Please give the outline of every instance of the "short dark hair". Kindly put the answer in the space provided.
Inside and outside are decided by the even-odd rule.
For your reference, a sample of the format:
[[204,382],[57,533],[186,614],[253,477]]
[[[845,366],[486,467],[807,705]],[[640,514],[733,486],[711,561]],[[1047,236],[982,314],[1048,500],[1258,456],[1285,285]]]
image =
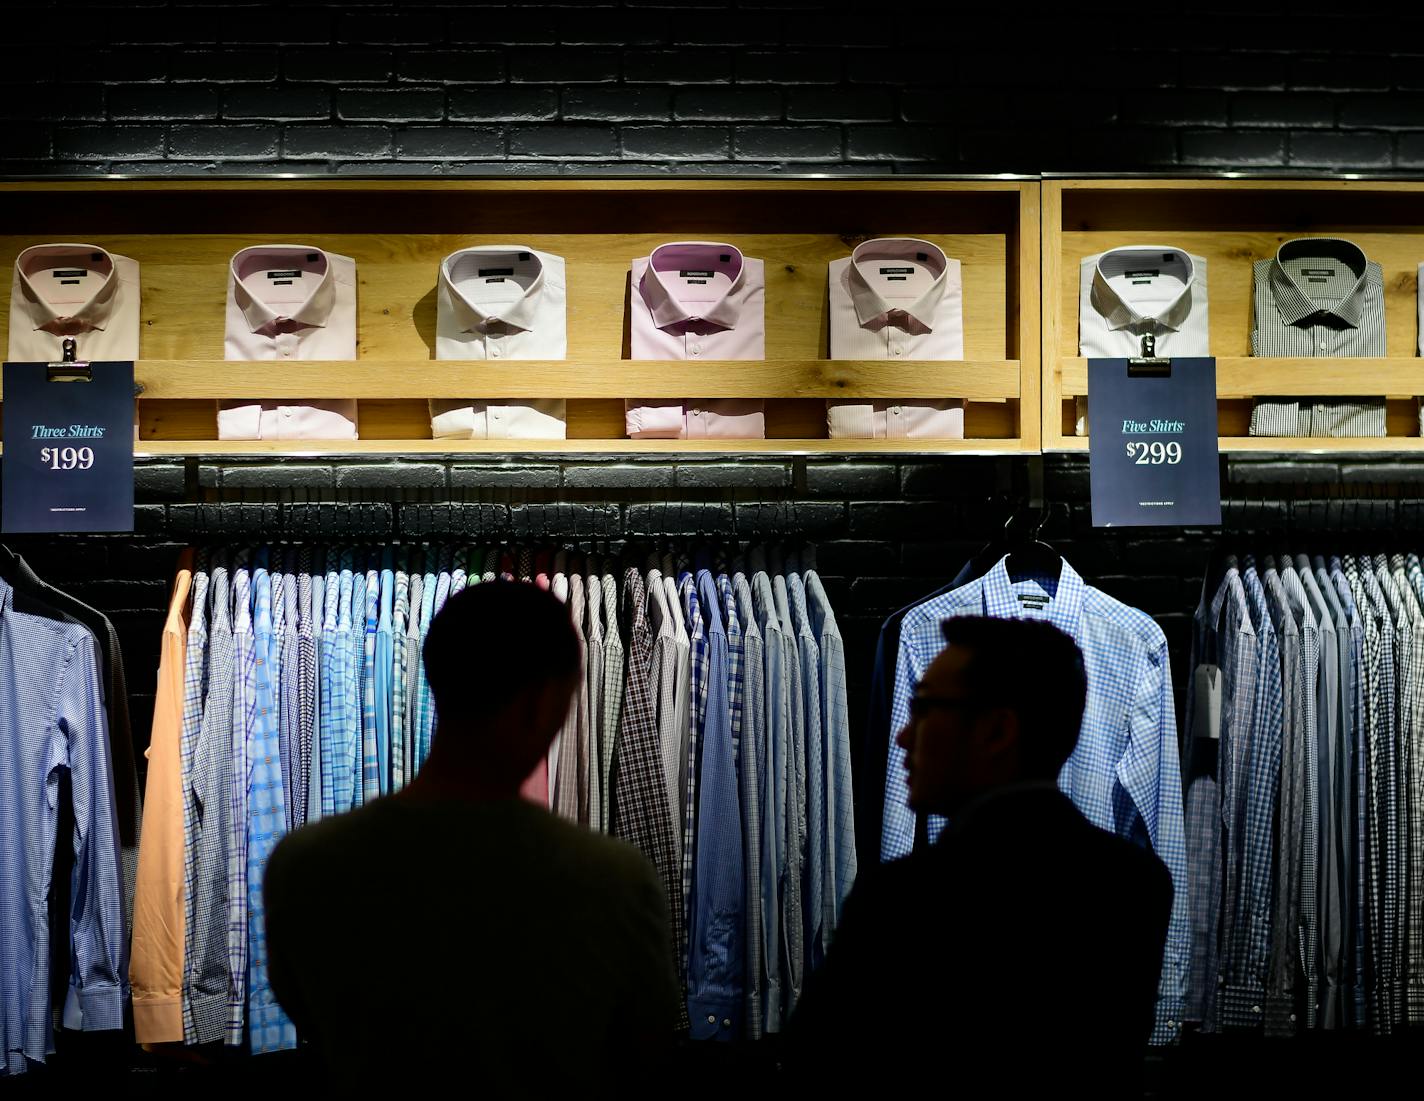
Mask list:
[[551,594],[527,582],[495,581],[470,586],[449,599],[432,621],[421,653],[437,714],[448,720],[477,721],[497,714],[525,692],[578,676],[581,660],[579,645],[568,607]]
[[1008,708],[1019,717],[1026,770],[1037,776],[1056,776],[1076,746],[1085,707],[1087,684],[1082,652],[1071,637],[1045,621],[953,616],[942,623],[942,636],[951,647],[962,647],[967,653],[966,680],[973,699],[982,706]]

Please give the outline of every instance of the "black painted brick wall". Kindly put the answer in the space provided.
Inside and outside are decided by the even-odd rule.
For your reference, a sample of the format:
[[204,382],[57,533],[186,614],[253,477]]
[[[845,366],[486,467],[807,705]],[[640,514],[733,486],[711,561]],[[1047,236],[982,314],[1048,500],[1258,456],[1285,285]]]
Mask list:
[[[209,464],[143,460],[137,467],[137,533],[133,536],[6,537],[52,582],[113,616],[125,648],[139,740],[146,741],[168,585],[179,548],[190,542],[294,540],[515,541],[581,544],[601,538],[611,547],[659,535],[775,539],[798,531],[810,540],[845,635],[862,846],[876,852],[884,751],[861,753],[865,702],[878,628],[887,614],[941,586],[992,537],[1029,491],[1030,460],[964,457],[648,460],[571,456],[563,460],[438,458],[405,463],[328,460]],[[1293,460],[1256,457],[1230,460],[1225,485],[1227,525],[1243,550],[1326,550],[1342,528],[1379,532],[1382,539],[1424,527],[1424,466],[1366,459]],[[1153,615],[1167,633],[1178,691],[1185,677],[1192,613],[1217,532],[1205,530],[1094,530],[1090,523],[1086,458],[1053,455],[1044,459],[1043,491],[1053,506],[1044,534],[1091,583]]]
[[351,2],[339,4],[52,0],[23,6],[0,68],[0,173],[408,172],[423,173],[1023,172],[1265,168],[1419,171],[1424,165],[1424,56],[1417,21],[1376,22],[1375,4],[1309,5],[1288,14],[1254,0],[1160,14],[1139,3],[1050,10],[950,7],[937,19],[923,5],[891,0],[869,11],[793,0],[628,0],[618,3]]

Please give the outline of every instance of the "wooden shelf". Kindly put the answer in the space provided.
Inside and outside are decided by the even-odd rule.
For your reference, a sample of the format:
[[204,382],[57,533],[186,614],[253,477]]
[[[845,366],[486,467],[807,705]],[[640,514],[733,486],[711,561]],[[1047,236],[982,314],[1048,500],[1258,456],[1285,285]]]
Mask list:
[[660,453],[805,455],[834,453],[961,454],[1000,455],[1022,453],[1022,445],[1015,439],[922,440],[855,440],[805,439],[733,440],[617,440],[606,439],[528,440],[468,440],[248,441],[141,441],[135,445],[135,457],[188,455],[208,457],[278,455],[296,457],[384,454],[390,457],[474,454]]
[[[141,286],[140,452],[147,454],[426,454],[446,452],[934,452],[1035,453],[1040,445],[1039,182],[1023,178],[800,178],[422,179],[322,177],[307,179],[124,179],[0,181],[0,297],[7,295],[15,255],[26,246],[44,241],[87,241],[139,262]],[[867,238],[908,235],[933,242],[962,265],[964,362],[833,361],[828,358],[827,265]],[[765,263],[765,361],[631,361],[630,262],[667,240],[724,240]],[[274,241],[297,242],[351,257],[356,261],[358,350],[352,362],[223,362],[225,288],[231,256],[243,247]],[[559,361],[435,361],[438,264],[459,248],[514,241],[565,258],[567,359]],[[214,400],[358,399],[360,442],[281,441],[252,447],[215,441]],[[765,441],[629,441],[623,438],[623,398],[759,398],[767,401]],[[568,399],[568,441],[430,441],[427,398]],[[964,399],[967,441],[827,441],[823,401],[831,399]],[[9,315],[0,310],[0,349],[5,343]]]
[[976,401],[1017,399],[1021,394],[1019,361],[910,362],[805,360],[664,362],[617,360],[538,361],[456,361],[416,362],[389,360],[230,363],[221,360],[143,360],[135,364],[135,380],[143,386],[141,400],[252,398],[277,399],[355,398],[360,399],[406,399],[471,396],[481,398],[724,398],[916,398],[953,397]]
[[[1344,395],[1401,398],[1424,394],[1424,358],[1292,358],[1220,357],[1216,359],[1218,397],[1224,399],[1243,399],[1262,395],[1319,396]],[[1087,395],[1087,360],[1082,358],[1060,360],[1061,393],[1066,397]]]
[[[1209,299],[1209,346],[1216,351],[1221,450],[1289,453],[1415,453],[1421,449],[1414,396],[1424,394],[1424,360],[1418,357],[1417,275],[1424,224],[1424,181],[1393,180],[1161,179],[1046,179],[1042,185],[1042,445],[1045,451],[1080,451],[1088,441],[1073,434],[1079,400],[1087,393],[1087,360],[1077,357],[1081,260],[1119,246],[1149,244],[1186,250],[1205,259]],[[1254,262],[1274,256],[1283,241],[1306,236],[1342,236],[1354,241],[1383,269],[1387,356],[1378,358],[1250,358]],[[1264,396],[1387,398],[1387,436],[1376,438],[1295,438],[1246,436],[1252,398]]]

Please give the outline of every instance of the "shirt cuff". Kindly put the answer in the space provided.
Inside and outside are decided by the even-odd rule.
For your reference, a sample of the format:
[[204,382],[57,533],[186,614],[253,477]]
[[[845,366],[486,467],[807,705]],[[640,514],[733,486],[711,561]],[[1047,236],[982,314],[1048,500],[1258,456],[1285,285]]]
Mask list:
[[1265,992],[1262,986],[1254,984],[1229,984],[1222,989],[1222,1024],[1224,1029],[1232,1031],[1247,1030],[1259,1030],[1263,1025],[1265,1017]]
[[646,404],[629,401],[625,405],[625,432],[630,439],[682,439],[685,428],[682,402],[664,402],[656,404]]
[[474,437],[474,409],[471,403],[455,401],[432,399],[428,401],[431,420],[432,439],[468,439]]
[[1156,1018],[1150,1041],[1151,1046],[1164,1046],[1179,1042],[1182,1030],[1182,1017],[1184,1005],[1180,998],[1166,999],[1158,999],[1156,1011]]
[[184,1036],[183,1029],[181,997],[167,996],[157,997],[136,995],[132,999],[135,1041],[141,1044],[157,1044],[183,1041]]
[[217,415],[218,439],[223,440],[260,440],[261,403],[221,403]]
[[1294,1036],[1298,1030],[1298,1025],[1293,995],[1268,995],[1264,1006],[1265,1032],[1267,1036]]
[[62,1022],[64,1028],[72,1030],[95,1031],[122,1029],[124,1024],[124,1004],[129,993],[125,987],[113,983],[92,984],[81,989],[71,983],[64,1005]]
[[741,1006],[739,1000],[705,995],[689,996],[687,1004],[690,1021],[690,1037],[694,1040],[705,1040],[732,1041],[740,1038],[742,1033]]
[[1424,1023],[1424,978],[1418,977],[1411,977],[1408,984],[1407,1003],[1408,1023],[1412,1025]]

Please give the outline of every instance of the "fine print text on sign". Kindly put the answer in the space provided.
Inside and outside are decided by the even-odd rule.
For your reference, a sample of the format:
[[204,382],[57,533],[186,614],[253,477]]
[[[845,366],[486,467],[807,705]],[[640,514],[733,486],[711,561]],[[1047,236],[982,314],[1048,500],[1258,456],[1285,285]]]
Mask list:
[[0,496],[4,532],[49,532],[132,531],[133,521],[133,366],[130,361],[67,365],[53,372],[46,363],[5,363],[4,368],[4,420],[3,492]]
[[1150,372],[1128,359],[1094,359],[1089,361],[1090,474],[1094,526],[1214,525],[1221,523],[1215,376],[1214,358],[1147,361],[1156,365]]

